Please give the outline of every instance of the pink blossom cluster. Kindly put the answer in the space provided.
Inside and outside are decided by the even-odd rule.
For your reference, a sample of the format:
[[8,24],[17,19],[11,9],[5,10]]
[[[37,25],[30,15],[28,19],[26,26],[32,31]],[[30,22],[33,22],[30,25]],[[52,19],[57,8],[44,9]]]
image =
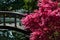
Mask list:
[[[59,40],[60,34],[59,35],[60,31],[60,9],[58,5],[60,3],[58,1],[60,0],[56,1],[58,0],[53,1],[55,0],[39,0],[36,2],[38,2],[37,6],[40,7],[38,9],[34,10],[34,12],[26,16],[27,17],[22,18],[22,20],[21,20],[23,25],[25,26],[26,30],[28,30],[32,31],[31,35],[30,36],[30,40]],[[57,37],[57,35],[58,35],[58,36]]]

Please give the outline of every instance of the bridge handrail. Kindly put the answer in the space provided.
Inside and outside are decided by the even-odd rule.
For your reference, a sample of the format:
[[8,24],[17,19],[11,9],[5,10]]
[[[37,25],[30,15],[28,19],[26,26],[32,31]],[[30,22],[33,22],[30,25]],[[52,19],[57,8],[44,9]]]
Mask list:
[[[15,19],[15,27],[6,26],[5,23],[5,15],[4,17],[4,25],[2,26],[0,26],[0,29],[6,29],[15,30],[19,31],[19,29],[21,33],[22,32],[26,34],[30,33],[26,31],[21,29],[17,28],[16,23],[16,16]],[[23,17],[25,15],[18,12],[8,11],[0,11],[0,14],[7,14],[5,13],[12,14],[21,15]]]

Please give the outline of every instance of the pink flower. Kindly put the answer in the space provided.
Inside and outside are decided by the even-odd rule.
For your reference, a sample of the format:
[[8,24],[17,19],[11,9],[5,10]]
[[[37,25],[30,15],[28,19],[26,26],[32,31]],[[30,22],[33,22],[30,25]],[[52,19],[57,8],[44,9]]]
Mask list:
[[[30,14],[23,18],[22,17],[22,21],[21,19],[23,25],[24,25],[26,29],[32,31],[31,35],[30,36],[30,40],[53,40],[52,36],[53,37],[55,34],[54,33],[55,31],[60,32],[60,8],[58,6],[58,1],[60,0],[54,0],[56,1],[50,0],[38,0],[38,4],[37,5],[39,8],[35,10],[34,11],[34,12]],[[50,36],[51,38],[49,38]],[[59,36],[60,36],[60,35],[59,34]],[[55,39],[55,38],[54,37],[54,39]]]
[[43,28],[44,31],[48,31],[50,29],[47,28]]
[[43,34],[42,32],[36,31],[32,33],[31,32],[30,40],[42,40],[40,39]]

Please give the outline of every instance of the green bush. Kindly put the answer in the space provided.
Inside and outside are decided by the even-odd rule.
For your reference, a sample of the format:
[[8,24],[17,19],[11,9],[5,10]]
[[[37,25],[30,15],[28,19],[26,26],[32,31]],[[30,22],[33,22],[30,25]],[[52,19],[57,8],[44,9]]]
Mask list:
[[19,32],[11,30],[0,30],[0,40],[29,40],[26,34]]
[[38,7],[36,6],[37,2],[36,0],[0,0],[0,11],[6,11],[17,10],[22,9],[29,10],[29,12],[30,12]]

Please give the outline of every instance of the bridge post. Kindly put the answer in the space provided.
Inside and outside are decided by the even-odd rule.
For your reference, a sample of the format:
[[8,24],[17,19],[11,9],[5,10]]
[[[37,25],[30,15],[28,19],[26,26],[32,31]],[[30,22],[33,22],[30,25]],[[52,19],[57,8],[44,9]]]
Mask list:
[[16,20],[17,22],[16,16],[15,14],[15,26],[17,29],[17,23]]
[[5,14],[3,14],[3,25],[6,26],[5,23]]

